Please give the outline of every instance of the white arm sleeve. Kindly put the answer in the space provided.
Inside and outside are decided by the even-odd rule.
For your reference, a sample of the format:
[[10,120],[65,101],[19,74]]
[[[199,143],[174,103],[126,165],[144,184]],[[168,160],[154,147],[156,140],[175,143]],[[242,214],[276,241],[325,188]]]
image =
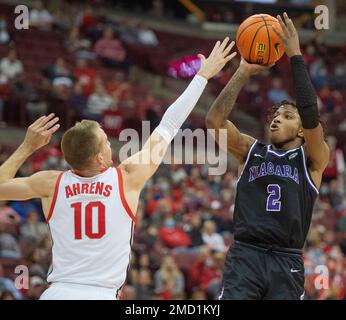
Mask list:
[[189,115],[197,103],[204,90],[206,86],[208,81],[202,76],[196,75],[190,83],[186,89],[180,96],[166,111],[160,123],[154,131],[160,134],[164,138],[167,143],[170,143],[173,139],[182,125]]

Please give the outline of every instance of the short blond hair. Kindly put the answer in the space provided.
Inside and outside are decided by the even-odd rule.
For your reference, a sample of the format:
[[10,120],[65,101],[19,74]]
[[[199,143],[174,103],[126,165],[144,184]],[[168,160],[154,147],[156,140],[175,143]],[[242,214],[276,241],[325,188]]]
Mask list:
[[97,129],[101,127],[99,123],[95,121],[91,120],[82,120],[81,122],[77,122],[74,126],[65,132],[62,138],[61,146],[65,159],[70,166],[74,169],[84,169],[88,167],[91,163],[94,157],[100,152],[101,148],[101,142],[99,137],[97,134]]

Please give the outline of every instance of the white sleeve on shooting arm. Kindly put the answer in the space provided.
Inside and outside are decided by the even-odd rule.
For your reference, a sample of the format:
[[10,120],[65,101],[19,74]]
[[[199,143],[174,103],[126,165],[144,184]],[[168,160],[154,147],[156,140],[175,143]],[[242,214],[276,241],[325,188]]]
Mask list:
[[185,121],[197,103],[204,90],[206,86],[208,81],[202,76],[196,75],[190,83],[186,89],[180,96],[166,111],[160,123],[154,131],[158,133],[164,138],[167,143],[170,143],[173,139],[182,125]]

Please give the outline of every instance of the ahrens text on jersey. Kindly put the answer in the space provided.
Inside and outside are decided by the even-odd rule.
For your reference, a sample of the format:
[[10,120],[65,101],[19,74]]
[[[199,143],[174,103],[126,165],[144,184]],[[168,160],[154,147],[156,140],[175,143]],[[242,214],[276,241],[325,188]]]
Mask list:
[[71,185],[66,185],[65,187],[65,191],[66,197],[67,199],[73,196],[75,196],[81,194],[93,194],[100,195],[105,197],[109,197],[111,193],[112,189],[112,185],[106,184],[102,182],[93,182],[91,183],[75,183]]

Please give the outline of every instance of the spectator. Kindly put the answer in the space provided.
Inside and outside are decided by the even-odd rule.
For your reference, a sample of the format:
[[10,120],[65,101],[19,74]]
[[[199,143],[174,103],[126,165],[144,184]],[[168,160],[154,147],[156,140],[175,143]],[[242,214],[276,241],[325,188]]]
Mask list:
[[141,22],[138,26],[138,37],[139,43],[140,43],[146,46],[151,46],[155,47],[159,45],[159,42],[157,38],[155,33],[149,28],[145,22]]
[[145,244],[149,251],[150,250],[151,250],[156,242],[158,238],[159,232],[158,228],[154,225],[153,224],[149,224],[146,234],[144,239],[143,239]]
[[23,238],[27,238],[33,240],[31,241],[37,242],[41,241],[48,233],[48,229],[45,223],[39,221],[38,213],[35,211],[33,211],[28,214],[27,218],[27,222],[26,224],[21,226],[21,228],[20,233]]
[[66,14],[66,10],[67,11],[71,10],[71,7],[67,4],[63,2],[58,3],[60,4],[56,4],[54,8],[50,7],[52,10],[52,18],[53,22],[52,25],[53,29],[58,31],[67,32],[72,24],[73,24],[73,15],[72,11],[71,14]]
[[11,292],[10,291],[6,291],[7,290],[3,291],[0,291],[0,300],[15,300],[15,298]]
[[70,31],[69,37],[65,42],[65,46],[66,50],[70,53],[75,53],[78,58],[83,59],[94,59],[96,58],[96,54],[91,50],[91,42],[88,38],[84,37],[81,35],[77,26],[74,26]]
[[0,223],[0,258],[20,259],[21,257],[21,252],[18,244],[16,240],[13,235],[10,234],[5,232],[5,225],[2,223]]
[[73,112],[73,116],[75,121],[79,121],[83,119],[85,111],[87,104],[88,97],[84,94],[83,90],[85,90],[84,86],[79,82],[75,83],[73,91],[68,101],[68,105]]
[[170,248],[189,247],[191,242],[186,232],[176,225],[176,221],[175,220],[171,214],[168,214],[165,218],[162,226],[159,231],[161,239],[166,247]]
[[0,45],[5,45],[10,43],[11,37],[9,32],[7,28],[7,22],[3,14],[2,16],[1,14],[0,19]]
[[309,260],[311,261],[313,266],[322,265],[326,263],[326,257],[323,253],[322,249],[320,245],[321,242],[319,233],[316,227],[311,227],[307,238],[308,248],[306,255]]
[[268,92],[267,96],[269,101],[273,103],[277,103],[284,100],[290,100],[290,98],[287,92],[283,87],[281,78],[274,78],[272,81],[272,87]]
[[335,112],[336,113],[340,111],[342,102],[342,97],[341,93],[337,90],[331,90],[329,86],[325,85],[320,89],[319,93],[319,97],[323,106],[324,110],[329,113]]
[[215,278],[218,278],[218,272],[215,266],[213,258],[210,249],[206,247],[203,247],[200,253],[197,258],[193,263],[191,267],[190,274],[190,279],[191,285],[194,290],[201,290],[205,292],[208,287]]
[[0,223],[7,224],[15,224],[15,225],[19,224],[21,219],[17,212],[12,208],[6,205],[6,202],[2,201],[0,201]]
[[336,180],[332,180],[329,185],[329,191],[328,196],[330,203],[335,210],[338,211],[342,208],[343,202],[342,194],[341,194],[339,190],[338,181]]
[[136,298],[136,290],[133,286],[129,285],[126,285],[124,288],[123,299],[126,300],[135,300]]
[[83,11],[78,14],[76,20],[76,24],[79,28],[81,32],[87,34],[95,27],[97,23],[97,19],[94,13],[94,11],[92,7],[88,5]]
[[192,215],[190,224],[190,228],[188,232],[188,234],[191,240],[191,247],[199,247],[203,245],[204,243],[202,236],[202,220],[199,214],[196,213]]
[[226,248],[225,247],[224,241],[221,235],[217,233],[216,232],[216,223],[210,220],[208,220],[204,222],[204,223],[202,235],[202,238],[205,244],[209,246],[209,248],[210,248],[216,251],[224,252]]
[[316,60],[311,63],[309,70],[312,82],[318,88],[322,87],[324,85],[328,84],[328,72],[325,63],[321,57],[317,57]]
[[152,277],[150,271],[147,269],[143,269],[139,271],[138,280],[138,284],[135,286],[136,290],[136,300],[150,300],[152,297],[154,293],[153,288]]
[[87,61],[84,59],[78,59],[76,68],[74,70],[74,78],[75,76],[77,82],[83,86],[83,93],[87,96],[89,96],[94,90],[94,82],[96,75],[95,71],[91,69],[91,68],[87,66]]
[[5,77],[6,81],[10,81],[14,82],[20,79],[24,72],[22,63],[21,62],[17,57],[17,53],[14,49],[10,49],[7,56],[0,60],[0,73]]
[[45,282],[41,277],[37,276],[34,276],[30,278],[30,285],[26,298],[28,300],[38,300],[46,288]]
[[196,290],[192,293],[191,300],[206,300],[207,297],[206,296],[205,292],[201,290],[198,289]]
[[138,261],[139,267],[139,269],[151,269],[152,265],[151,266],[150,256],[147,254],[141,254]]
[[128,72],[129,63],[128,63],[126,50],[120,40],[115,37],[112,28],[107,27],[103,33],[103,37],[96,42],[94,49],[95,53],[99,56],[101,60],[107,67],[116,68],[121,68]]
[[126,18],[122,20],[118,29],[119,33],[119,36],[121,40],[128,44],[135,44],[139,42],[138,35],[138,31],[135,24],[134,20],[129,17],[126,17]]
[[114,102],[113,98],[109,95],[107,93],[102,82],[102,81],[97,80],[99,81],[95,81],[95,88],[94,93],[89,96],[87,103],[87,108],[85,114],[88,118],[92,118],[92,119],[100,121],[101,119],[102,114],[105,110],[109,109],[113,106]]
[[336,145],[337,141],[335,137],[333,136],[328,136],[326,140],[330,150],[330,156],[328,165],[323,174],[323,181],[329,182],[330,181],[335,179],[338,181],[339,187],[341,192],[344,192],[344,181],[345,165],[345,161],[343,153]]
[[45,77],[50,80],[54,87],[55,86],[59,86],[63,85],[64,86],[71,87],[73,83],[74,78],[67,65],[65,60],[61,57],[58,57],[53,65],[48,66],[43,69],[42,72]]
[[179,269],[173,257],[168,255],[163,258],[161,266],[159,270],[157,270],[154,276],[155,287],[155,291],[160,294],[165,291],[165,283],[172,281],[172,287],[170,292],[173,299],[178,296],[183,295],[185,283],[183,275]]
[[47,114],[48,106],[47,101],[46,101],[41,93],[37,91],[33,91],[28,97],[28,101],[26,105],[26,109],[27,109],[30,121],[33,122],[40,117]]
[[9,206],[15,210],[19,215],[21,217],[21,221],[22,223],[26,223],[28,214],[33,211],[37,211],[37,209],[32,201],[20,202],[22,201],[14,201],[9,204]]
[[129,81],[126,81],[124,73],[120,72],[117,72],[111,80],[111,81],[106,84],[106,88],[108,93],[112,96],[115,101],[124,101],[129,95],[131,87],[130,86],[128,82]]
[[146,111],[146,121],[147,119],[150,123],[150,128],[151,134],[159,124],[161,120],[161,118],[159,115],[160,106],[156,104],[148,107],[148,108]]
[[30,27],[35,27],[42,30],[50,30],[52,26],[53,22],[53,18],[51,14],[49,12],[44,6],[43,2],[39,0],[36,0],[34,4],[34,8],[30,10]]
[[4,270],[2,265],[0,262],[0,300],[13,300],[13,299],[17,300],[21,300],[22,298],[22,293],[17,289],[16,288],[14,283],[12,279],[5,277]]
[[[32,252],[28,255],[27,260],[29,263],[30,267],[29,271],[31,276],[38,276],[42,278],[46,277],[48,267],[49,265],[49,260],[50,254],[49,249],[47,250],[43,249],[37,245],[37,244],[33,246]],[[24,239],[21,240],[24,241]]]
[[225,258],[225,253],[223,252],[214,252],[212,257],[213,259],[213,263],[215,268],[216,274],[215,278],[212,279],[209,283],[206,289],[207,297],[214,300],[218,299],[218,296],[220,292],[220,289],[222,285],[222,278],[224,266]]

